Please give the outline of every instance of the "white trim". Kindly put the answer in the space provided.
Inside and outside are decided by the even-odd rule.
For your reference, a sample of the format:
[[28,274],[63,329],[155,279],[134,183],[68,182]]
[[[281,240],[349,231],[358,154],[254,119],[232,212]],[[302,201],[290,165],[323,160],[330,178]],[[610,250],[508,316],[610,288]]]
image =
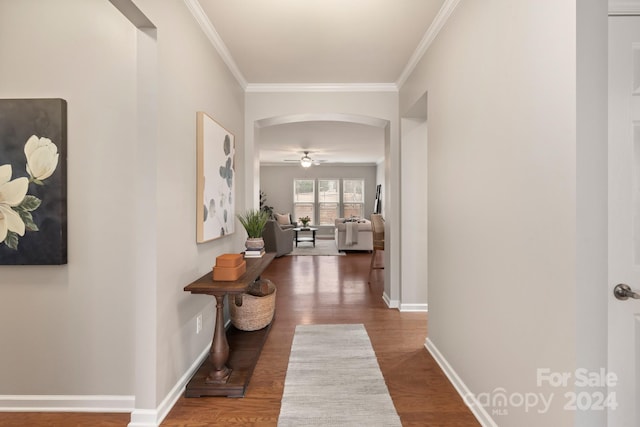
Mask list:
[[270,93],[293,92],[327,92],[331,93],[336,92],[398,92],[398,86],[394,83],[305,83],[301,84],[293,83],[271,84],[266,84],[249,83],[244,90],[248,93]]
[[428,304],[424,303],[426,304],[400,304],[400,306],[399,311],[404,312],[428,312]]
[[391,300],[386,292],[387,291],[383,292],[383,300],[388,307],[389,308],[398,308],[399,306],[399,301],[397,300]]
[[254,121],[254,125],[259,128],[291,123],[296,123],[310,121],[333,121],[351,123],[355,123],[377,127],[384,128],[389,125],[389,121],[385,119],[357,114],[335,113],[303,113],[301,114],[291,114],[271,117]]
[[400,76],[396,82],[396,85],[399,89],[406,81],[426,52],[460,2],[462,0],[445,0],[442,6],[424,35],[418,46],[409,60]]
[[239,69],[236,63],[228,49],[203,10],[198,0],[183,0],[205,34],[242,88],[246,89],[247,85],[247,81]]
[[128,427],[158,427],[182,395],[188,382],[209,353],[210,347],[209,343],[185,373],[178,381],[156,409],[135,409],[135,396],[122,395],[72,395],[68,396],[60,395],[0,395],[0,412],[83,412],[106,413],[131,413],[131,418]]
[[209,354],[211,346],[211,342],[209,342],[189,368],[176,383],[171,390],[165,397],[156,409],[136,409],[131,414],[131,421],[127,427],[155,427],[159,426],[182,395],[190,379],[196,372],[204,360]]
[[161,421],[162,420],[158,420],[158,410],[144,410],[140,409],[132,412],[130,421],[127,427],[158,427]]
[[135,409],[131,415],[131,420],[127,427],[155,427],[159,426],[181,396],[184,392],[187,384],[209,353],[211,345],[209,343],[185,373],[178,381],[156,409]]
[[429,338],[425,339],[425,347],[433,357],[470,410],[483,427],[498,427],[498,424],[496,423],[470,390]]
[[[438,34],[461,0],[445,0],[412,56],[398,79],[395,83],[313,83],[291,84],[272,84],[248,83],[246,79],[238,67],[230,52],[201,6],[198,0],[184,0],[185,4],[232,74],[245,92],[266,92],[270,93],[277,92],[398,92]],[[634,3],[627,0],[626,2],[618,1],[618,3]]]
[[608,10],[610,16],[617,16],[640,15],[640,1],[636,0],[609,0]]
[[125,395],[0,395],[0,412],[89,412],[122,413],[131,412],[134,408],[135,396]]

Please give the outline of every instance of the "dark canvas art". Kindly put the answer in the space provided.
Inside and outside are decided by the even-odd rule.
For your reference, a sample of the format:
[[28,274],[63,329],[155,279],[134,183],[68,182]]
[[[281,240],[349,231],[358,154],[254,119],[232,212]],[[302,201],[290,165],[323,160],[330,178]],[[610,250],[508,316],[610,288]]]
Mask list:
[[67,199],[66,190],[67,108],[66,100],[61,99],[0,99],[0,265],[58,265],[67,263]]

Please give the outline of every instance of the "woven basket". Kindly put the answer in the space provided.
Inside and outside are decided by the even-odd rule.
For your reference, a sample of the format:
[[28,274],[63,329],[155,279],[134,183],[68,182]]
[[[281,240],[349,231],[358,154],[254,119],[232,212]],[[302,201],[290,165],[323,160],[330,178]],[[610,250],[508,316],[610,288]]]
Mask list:
[[265,296],[254,296],[246,293],[242,294],[242,306],[238,307],[232,299],[230,306],[230,316],[232,324],[239,330],[248,331],[253,331],[261,329],[269,325],[273,318],[275,310],[275,305],[276,291],[275,286],[271,282],[268,286],[273,287],[273,293]]

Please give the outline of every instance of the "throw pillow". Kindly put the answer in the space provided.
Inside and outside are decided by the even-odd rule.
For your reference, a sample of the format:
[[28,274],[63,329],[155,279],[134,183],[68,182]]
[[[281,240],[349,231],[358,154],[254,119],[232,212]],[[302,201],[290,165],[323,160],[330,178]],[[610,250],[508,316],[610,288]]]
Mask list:
[[289,213],[285,214],[280,214],[276,213],[275,216],[276,220],[279,225],[290,225],[291,223],[290,219],[290,215]]

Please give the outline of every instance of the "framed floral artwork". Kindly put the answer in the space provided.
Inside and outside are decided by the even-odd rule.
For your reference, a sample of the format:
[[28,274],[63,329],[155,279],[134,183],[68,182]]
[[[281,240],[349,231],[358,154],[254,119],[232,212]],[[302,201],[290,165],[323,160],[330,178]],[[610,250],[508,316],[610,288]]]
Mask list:
[[0,99],[0,265],[58,265],[67,263],[67,193],[66,170],[67,128],[67,102],[62,99]]
[[197,129],[196,133],[197,145],[197,208],[197,242],[200,243],[219,238],[234,232],[235,216],[234,184],[235,176],[235,139],[234,135],[219,124],[204,112],[197,112]]

